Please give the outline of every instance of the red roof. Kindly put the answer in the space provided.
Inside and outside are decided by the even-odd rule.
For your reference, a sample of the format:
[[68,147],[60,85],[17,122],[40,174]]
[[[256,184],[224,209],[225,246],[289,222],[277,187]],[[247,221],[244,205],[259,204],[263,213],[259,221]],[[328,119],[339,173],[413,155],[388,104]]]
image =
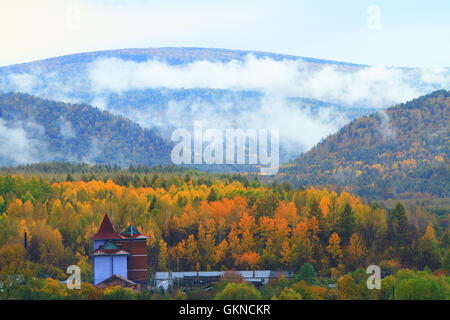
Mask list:
[[131,254],[127,251],[123,249],[112,241],[108,240],[106,243],[101,246],[95,251],[94,251],[93,255],[129,255]]
[[149,239],[151,238],[142,234],[136,234],[131,237],[131,236],[123,235],[121,236],[125,239]]
[[114,239],[122,239],[123,237],[121,236],[115,231],[113,226],[107,214],[106,213],[97,232],[92,238],[92,239],[96,240],[103,239],[101,240]]
[[109,282],[114,279],[118,279],[119,280],[127,283],[131,285],[135,286],[138,284],[134,282],[119,275],[115,274],[110,277],[97,284],[97,286],[103,284],[105,284]]
[[146,236],[140,232],[139,231],[138,229],[131,225],[129,227],[120,234],[124,239],[148,239],[151,237]]

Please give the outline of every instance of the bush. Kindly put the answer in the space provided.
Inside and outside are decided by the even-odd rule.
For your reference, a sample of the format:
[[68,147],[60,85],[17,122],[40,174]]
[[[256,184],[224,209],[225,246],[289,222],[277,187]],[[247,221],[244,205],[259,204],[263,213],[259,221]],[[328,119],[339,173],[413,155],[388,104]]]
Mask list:
[[106,288],[103,295],[103,299],[106,300],[135,300],[136,298],[136,294],[132,289],[128,288],[114,287],[110,287],[112,288]]
[[216,295],[216,300],[257,300],[261,299],[261,295],[259,291],[251,284],[247,283],[229,283],[223,290]]
[[301,300],[303,299],[300,293],[296,292],[294,289],[290,288],[284,288],[281,292],[279,296],[276,296],[271,299],[274,300]]
[[313,266],[309,263],[305,263],[300,269],[299,272],[294,275],[294,280],[299,281],[304,280],[310,285],[315,283],[317,279],[317,275],[315,271]]

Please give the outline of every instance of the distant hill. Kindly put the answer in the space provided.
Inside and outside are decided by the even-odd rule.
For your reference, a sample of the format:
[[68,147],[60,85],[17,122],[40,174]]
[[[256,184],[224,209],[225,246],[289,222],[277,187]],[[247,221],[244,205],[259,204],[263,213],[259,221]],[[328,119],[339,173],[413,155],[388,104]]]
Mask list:
[[27,94],[14,93],[0,94],[0,141],[2,146],[0,150],[0,166],[8,166],[46,161],[65,161],[126,166],[133,164],[143,164],[152,165],[169,163],[170,157],[171,143],[151,130],[144,129],[132,121],[95,108],[85,104],[70,104],[41,99]]
[[4,72],[27,72],[34,68],[41,68],[46,72],[59,71],[63,68],[66,71],[79,71],[80,67],[94,61],[99,58],[111,58],[115,57],[130,61],[139,62],[145,61],[148,59],[157,59],[164,60],[173,65],[189,63],[198,60],[202,60],[226,62],[233,60],[243,60],[249,53],[258,58],[270,58],[277,61],[286,59],[291,60],[302,60],[309,63],[326,64],[331,64],[352,67],[364,67],[365,65],[329,60],[289,55],[268,52],[226,49],[189,47],[162,47],[160,48],[133,48],[109,50],[105,50],[79,53],[56,57],[30,62],[1,67]]
[[403,104],[397,105],[371,115],[355,119],[336,133],[325,139],[301,157],[282,168],[279,177],[295,184],[314,185],[337,185],[344,186],[363,197],[382,198],[408,197],[415,193],[436,195],[442,197],[450,197],[450,167],[449,162],[450,140],[449,131],[450,91],[440,90]]
[[[267,102],[265,92],[240,88],[193,87],[189,88],[169,87],[136,87],[119,90],[97,87],[93,77],[93,70],[98,70],[98,61],[112,60],[116,63],[134,66],[150,61],[158,61],[170,66],[183,66],[198,61],[225,63],[232,61],[242,62],[250,55],[258,59],[269,59],[275,61],[300,61],[310,70],[317,70],[325,66],[347,70],[358,70],[367,66],[357,64],[266,52],[204,48],[132,48],[126,49],[108,50],[73,54],[13,65],[0,67],[0,93],[15,92],[27,93],[42,98],[58,101],[88,104],[127,118],[146,128],[152,128],[165,138],[169,138],[174,128],[192,126],[194,120],[201,120],[210,126],[221,124],[226,128],[233,126],[242,128],[246,123],[249,127],[260,126],[262,121],[269,118],[259,111],[273,109],[278,106],[268,108],[265,104],[275,102]],[[288,97],[289,106],[297,115],[301,114],[326,129],[326,133],[334,132],[357,115],[372,113],[373,109],[366,106],[356,106],[351,108],[339,103],[316,100],[301,96]],[[297,144],[292,148],[288,145],[283,145],[281,157],[283,161],[291,160],[296,154],[290,151],[299,150],[305,151],[313,145],[310,141],[307,146],[301,136],[294,139]],[[102,68],[101,80],[109,79],[116,84],[127,84],[128,79],[122,79],[123,73],[106,74],[110,68]],[[142,72],[148,77],[160,78],[165,75],[153,75],[146,70]],[[285,101],[277,101],[278,105]]]
[[438,89],[448,88],[449,69],[432,72],[415,68],[378,67],[320,59],[266,52],[205,48],[134,48],[78,53],[36,61],[0,67],[0,93],[15,92],[27,93],[40,98],[94,106],[131,120],[144,128],[152,129],[167,140],[175,128],[192,129],[194,121],[202,121],[204,128],[226,129],[233,128],[280,129],[280,162],[286,162],[296,158],[300,152],[306,152],[327,135],[334,133],[355,118]]

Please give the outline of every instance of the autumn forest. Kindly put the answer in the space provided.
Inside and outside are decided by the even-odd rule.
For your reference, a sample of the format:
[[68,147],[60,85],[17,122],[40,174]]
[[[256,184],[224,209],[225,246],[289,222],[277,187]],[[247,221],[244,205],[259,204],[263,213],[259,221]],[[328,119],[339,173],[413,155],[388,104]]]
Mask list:
[[[383,273],[383,283],[396,283],[399,288],[399,298],[412,297],[430,299],[450,299],[450,277],[446,274],[450,266],[450,237],[446,216],[420,207],[406,206],[400,202],[389,208],[377,202],[369,203],[344,191],[338,193],[324,188],[293,188],[287,183],[269,185],[237,174],[214,176],[191,170],[185,172],[100,175],[103,177],[72,175],[20,175],[3,174],[0,178],[0,280],[2,284],[1,296],[5,298],[139,298],[231,298],[247,289],[249,297],[272,299],[393,299],[389,285],[384,290],[367,290],[365,269],[372,264],[379,265]],[[91,237],[95,234],[105,212],[110,215],[117,230],[122,230],[132,224],[149,237],[147,266],[150,274],[156,271],[263,270],[288,270],[294,273],[293,279],[279,279],[257,290],[249,284],[224,279],[212,292],[133,293],[122,289],[99,290],[91,285],[93,274],[91,258],[92,246]],[[72,264],[80,266],[84,283],[82,291],[72,292],[59,285],[57,281],[66,279],[65,269]],[[22,278],[11,279],[11,274],[22,274],[30,284],[24,288]],[[28,236],[28,250],[23,247],[25,231]]]

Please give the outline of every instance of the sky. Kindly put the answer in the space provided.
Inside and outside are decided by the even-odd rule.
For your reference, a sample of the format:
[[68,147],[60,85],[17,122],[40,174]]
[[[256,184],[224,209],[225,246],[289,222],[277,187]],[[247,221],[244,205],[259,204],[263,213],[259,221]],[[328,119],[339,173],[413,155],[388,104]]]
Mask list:
[[318,1],[284,0],[268,1],[258,0],[229,0],[225,1],[203,0],[163,0],[0,0],[0,65],[7,65],[74,53],[110,49],[156,47],[205,47],[265,51],[373,65],[416,67],[450,67],[450,0],[417,1],[413,0],[382,1],[350,0],[322,0]]

